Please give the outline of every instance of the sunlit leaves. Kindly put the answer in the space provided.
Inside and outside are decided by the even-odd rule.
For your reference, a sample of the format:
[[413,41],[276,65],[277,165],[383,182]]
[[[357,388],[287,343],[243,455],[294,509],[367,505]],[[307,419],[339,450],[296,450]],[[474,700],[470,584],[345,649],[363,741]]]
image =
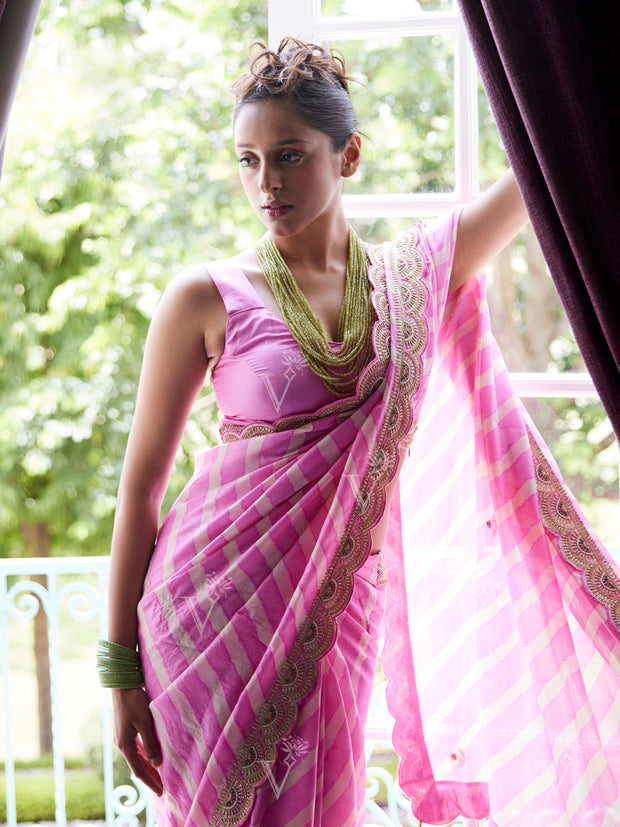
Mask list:
[[364,161],[360,171],[348,186],[348,192],[440,192],[453,190],[455,185],[454,166],[454,110],[453,43],[451,38],[435,35],[376,41],[349,42],[334,45],[346,55],[348,69],[358,82],[350,85],[362,132],[368,138],[364,143]]
[[[117,0],[55,0],[44,4],[14,113],[1,193],[0,256],[0,522],[3,538],[0,555],[19,550],[19,524],[44,520],[50,528],[54,553],[106,553],[121,462],[132,415],[143,344],[150,317],[166,282],[185,264],[229,254],[238,240],[237,226],[248,223],[249,208],[235,196],[236,178],[229,142],[232,104],[227,87],[242,67],[248,43],[265,35],[266,7],[264,2],[240,2],[200,8],[190,2],[121,2]],[[171,487],[171,497],[187,477],[196,451],[213,442],[215,422],[212,397],[207,393],[189,425]]]

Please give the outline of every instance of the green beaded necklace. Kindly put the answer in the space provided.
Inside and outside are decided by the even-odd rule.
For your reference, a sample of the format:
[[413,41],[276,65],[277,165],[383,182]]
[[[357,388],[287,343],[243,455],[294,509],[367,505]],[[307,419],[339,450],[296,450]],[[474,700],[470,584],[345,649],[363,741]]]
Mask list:
[[330,346],[325,328],[312,309],[269,234],[260,239],[255,246],[257,260],[276,299],[283,316],[303,355],[312,370],[334,394],[344,397],[355,393],[358,372],[370,359],[372,348],[372,330],[374,315],[370,300],[370,284],[367,274],[368,262],[365,247],[353,229],[349,227],[349,253],[347,261],[344,299],[339,318],[337,335],[341,344],[337,347]]

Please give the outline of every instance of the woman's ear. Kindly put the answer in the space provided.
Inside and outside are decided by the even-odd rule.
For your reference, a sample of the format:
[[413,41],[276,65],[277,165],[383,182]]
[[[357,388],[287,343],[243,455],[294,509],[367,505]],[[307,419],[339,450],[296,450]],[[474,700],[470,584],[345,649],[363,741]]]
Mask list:
[[358,169],[361,158],[361,140],[359,134],[353,132],[347,140],[343,153],[343,161],[341,173],[343,177],[351,177]]

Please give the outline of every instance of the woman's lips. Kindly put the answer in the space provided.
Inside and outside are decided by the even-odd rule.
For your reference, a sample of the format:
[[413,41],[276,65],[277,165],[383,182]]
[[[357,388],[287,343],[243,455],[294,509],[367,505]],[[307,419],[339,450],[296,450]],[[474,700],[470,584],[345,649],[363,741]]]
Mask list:
[[292,208],[292,205],[279,202],[274,202],[269,204],[263,205],[262,208],[270,217],[275,218],[280,218],[287,214]]

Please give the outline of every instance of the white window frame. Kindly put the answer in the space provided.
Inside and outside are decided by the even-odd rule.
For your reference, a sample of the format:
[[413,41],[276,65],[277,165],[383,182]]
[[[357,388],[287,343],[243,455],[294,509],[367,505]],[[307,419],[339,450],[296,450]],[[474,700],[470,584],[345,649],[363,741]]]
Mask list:
[[317,42],[429,35],[453,35],[455,44],[455,188],[451,193],[379,194],[344,195],[345,209],[349,217],[417,217],[439,214],[472,199],[478,193],[478,142],[477,79],[476,66],[463,23],[458,12],[424,12],[396,18],[328,18],[321,15],[321,0],[268,0],[269,43],[273,49],[284,36],[291,35]]
[[[441,214],[474,198],[479,192],[478,167],[478,136],[477,69],[464,24],[456,6],[450,11],[418,11],[413,1],[411,16],[384,18],[324,17],[321,12],[321,0],[268,0],[268,21],[269,43],[272,49],[288,34],[316,42],[428,35],[452,35],[455,46],[455,77],[454,100],[455,122],[455,190],[450,193],[357,194],[344,196],[346,215],[351,218],[380,217],[417,217]],[[517,393],[523,397],[598,397],[589,373],[553,374],[531,373],[512,373],[511,377]]]

